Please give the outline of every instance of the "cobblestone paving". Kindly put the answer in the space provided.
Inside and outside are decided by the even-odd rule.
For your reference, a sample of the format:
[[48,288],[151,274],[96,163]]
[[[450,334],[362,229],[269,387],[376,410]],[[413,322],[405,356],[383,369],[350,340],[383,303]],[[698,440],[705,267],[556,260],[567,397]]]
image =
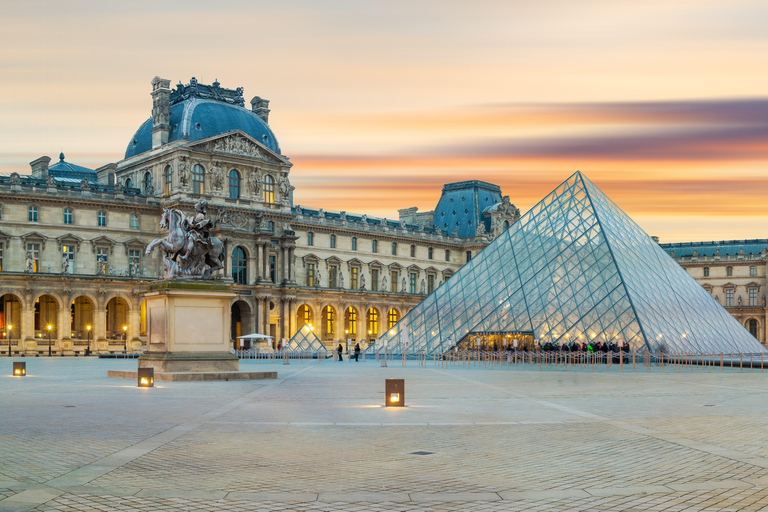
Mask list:
[[[42,358],[28,361],[28,378],[0,377],[0,511],[214,510],[321,511],[513,511],[522,510],[673,511],[768,511],[768,372],[663,372],[573,371],[526,371],[399,366],[382,369],[374,362],[355,364],[253,365],[260,369],[278,370],[279,380],[221,383],[164,383],[150,390],[136,388],[134,382],[106,379],[106,369],[131,369],[136,361]],[[406,377],[406,409],[382,408],[384,377]]]

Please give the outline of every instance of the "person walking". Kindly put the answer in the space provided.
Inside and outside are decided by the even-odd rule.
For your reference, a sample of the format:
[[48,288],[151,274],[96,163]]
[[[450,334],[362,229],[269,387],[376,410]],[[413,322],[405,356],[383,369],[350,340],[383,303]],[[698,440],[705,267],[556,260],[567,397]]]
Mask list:
[[359,360],[360,351],[361,351],[359,343],[356,343],[354,350],[354,354],[355,362],[358,362]]
[[343,361],[342,352],[343,352],[343,348],[341,343],[340,342],[337,348],[338,358],[339,363],[340,362]]

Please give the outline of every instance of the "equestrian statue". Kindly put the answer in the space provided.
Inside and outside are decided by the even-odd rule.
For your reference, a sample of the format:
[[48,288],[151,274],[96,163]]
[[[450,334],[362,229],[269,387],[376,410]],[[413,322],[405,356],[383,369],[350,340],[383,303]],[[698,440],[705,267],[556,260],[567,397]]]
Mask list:
[[209,235],[214,223],[206,217],[208,202],[201,198],[195,206],[196,214],[188,218],[178,209],[164,209],[160,221],[160,228],[169,228],[169,235],[164,239],[155,239],[147,246],[145,254],[150,255],[153,249],[158,245],[165,253],[163,259],[165,266],[165,275],[159,279],[214,279],[212,272],[224,268],[223,244],[219,239]]

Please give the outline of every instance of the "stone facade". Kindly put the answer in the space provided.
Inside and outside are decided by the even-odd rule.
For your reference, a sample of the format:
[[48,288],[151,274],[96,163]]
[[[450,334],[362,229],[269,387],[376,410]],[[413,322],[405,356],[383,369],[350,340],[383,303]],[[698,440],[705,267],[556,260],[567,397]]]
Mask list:
[[[403,210],[397,221],[338,211],[326,211],[294,205],[290,160],[279,152],[267,126],[267,100],[252,101],[253,112],[231,102],[216,83],[205,94],[222,97],[221,108],[236,109],[237,115],[254,115],[264,125],[265,135],[256,138],[252,128],[232,126],[206,137],[177,137],[176,103],[200,101],[197,83],[178,88],[184,93],[168,104],[168,80],[154,79],[152,85],[151,149],[132,155],[131,147],[142,147],[138,131],[124,160],[92,170],[67,163],[61,154],[59,163],[49,168],[49,157],[35,159],[30,175],[15,173],[0,178],[0,294],[2,305],[3,349],[23,354],[47,353],[50,337],[52,352],[70,354],[84,351],[87,344],[95,353],[140,349],[146,342],[146,319],[143,295],[150,283],[163,273],[160,253],[144,256],[145,247],[154,239],[167,236],[157,225],[163,208],[178,208],[188,214],[201,196],[209,202],[208,216],[217,222],[211,234],[223,241],[226,257],[224,277],[237,295],[231,302],[233,341],[237,335],[258,332],[287,340],[307,321],[328,347],[347,340],[368,343],[380,335],[458,269],[520,215],[506,197],[501,209],[475,213],[474,219],[486,218],[491,230],[479,226],[472,236],[462,238],[428,222],[432,212],[417,213],[415,208]],[[189,129],[204,131],[199,122]],[[475,188],[483,182],[464,182]],[[452,194],[461,190],[453,184]]]
[[754,336],[766,346],[766,323],[768,323],[768,308],[766,308],[766,288],[768,272],[768,239],[698,242],[661,244],[662,248],[671,256],[693,277]]

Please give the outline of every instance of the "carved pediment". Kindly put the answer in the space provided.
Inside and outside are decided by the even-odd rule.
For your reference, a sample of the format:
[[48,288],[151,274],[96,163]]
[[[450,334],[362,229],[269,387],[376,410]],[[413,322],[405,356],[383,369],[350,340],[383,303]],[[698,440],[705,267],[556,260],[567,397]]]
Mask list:
[[1,230],[0,231],[0,246],[4,245],[4,244],[12,238],[12,235],[9,234]]
[[115,242],[114,240],[106,236],[100,236],[95,238],[90,241],[93,253],[96,253],[96,247],[108,247],[110,254],[113,254]]
[[133,238],[124,242],[123,243],[124,247],[126,256],[129,255],[129,250],[133,249],[134,250],[139,250],[143,253],[145,248],[147,244],[142,240],[138,238]]
[[79,252],[81,241],[82,243],[82,238],[76,236],[71,234],[67,234],[57,238],[58,245],[60,251],[63,246],[74,246]]
[[278,163],[286,163],[285,158],[268,148],[258,141],[241,131],[237,130],[222,136],[218,136],[200,141],[190,145],[195,149],[211,152],[236,155],[257,158]]
[[45,248],[45,244],[48,238],[44,235],[37,232],[30,232],[20,237],[25,248],[27,243],[37,243],[41,245],[41,249],[44,250]]

